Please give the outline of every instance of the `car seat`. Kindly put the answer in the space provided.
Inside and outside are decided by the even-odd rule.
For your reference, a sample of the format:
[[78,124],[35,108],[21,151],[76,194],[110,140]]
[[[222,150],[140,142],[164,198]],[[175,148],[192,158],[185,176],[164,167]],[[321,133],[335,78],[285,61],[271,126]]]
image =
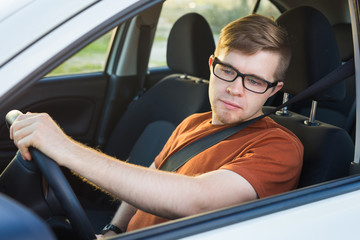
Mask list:
[[104,150],[108,154],[113,156],[119,159],[126,160],[132,163],[144,166],[149,166],[160,151],[175,128],[183,119],[192,114],[198,112],[210,111],[210,106],[208,98],[208,84],[206,80],[209,76],[209,72],[208,59],[215,49],[214,39],[208,23],[202,16],[196,13],[189,13],[177,20],[170,32],[167,47],[167,62],[170,69],[178,73],[170,75],[161,80],[146,92],[137,100],[132,102],[115,127]]
[[[344,98],[340,101],[334,102],[320,102],[318,106],[317,115],[317,119],[334,125],[343,128],[350,133],[354,142],[355,140],[355,127],[356,111],[355,100],[356,96],[355,87],[355,74],[345,80],[345,84],[346,94]],[[333,26],[335,36],[339,50],[341,58],[343,63],[349,60],[354,57],[352,34],[351,23],[338,23]]]
[[[344,81],[345,89],[344,96],[340,95],[336,98],[319,101],[316,112],[316,118],[327,123],[343,128],[351,134],[354,141],[355,109],[355,76],[353,75]],[[351,28],[351,24],[341,23],[333,26],[333,29],[341,58],[342,62],[346,62],[353,57],[353,45]],[[299,104],[295,104],[291,109],[296,112],[305,115],[309,115],[311,107],[311,102],[307,101]]]
[[[276,21],[288,31],[293,52],[293,56],[286,76],[285,83],[282,91],[294,95],[299,93],[330,72],[341,64],[341,60],[333,31],[330,24],[323,14],[311,7],[300,7],[283,13]],[[353,159],[354,147],[352,140],[347,131],[343,129],[323,122],[317,121],[311,115],[309,118],[293,112],[282,111],[271,115],[270,117],[296,134],[304,146],[304,156],[303,167],[299,184],[299,187],[307,186],[342,177],[347,176],[350,164]],[[317,102],[339,100],[343,98],[345,86],[344,82],[342,82],[314,96],[309,100],[316,100]],[[272,107],[264,107],[266,113]],[[315,109],[316,104],[312,104]],[[316,110],[312,109],[312,113]]]

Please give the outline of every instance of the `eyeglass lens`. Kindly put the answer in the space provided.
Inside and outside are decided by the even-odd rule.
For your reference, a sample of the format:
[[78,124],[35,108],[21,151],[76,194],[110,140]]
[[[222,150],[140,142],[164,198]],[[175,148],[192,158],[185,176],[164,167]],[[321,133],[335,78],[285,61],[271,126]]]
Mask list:
[[[261,93],[265,92],[268,88],[268,83],[265,81],[261,79],[257,78],[253,76],[248,76],[246,74],[243,80],[244,87],[249,90],[254,92]],[[238,77],[238,73],[231,67],[220,63],[217,63],[214,68],[214,73],[215,75],[223,80],[228,81],[233,81]]]

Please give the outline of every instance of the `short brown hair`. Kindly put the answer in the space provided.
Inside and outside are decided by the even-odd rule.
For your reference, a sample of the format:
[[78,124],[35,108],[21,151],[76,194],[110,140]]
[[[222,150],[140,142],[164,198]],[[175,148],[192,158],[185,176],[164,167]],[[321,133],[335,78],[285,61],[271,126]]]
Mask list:
[[291,51],[287,32],[282,28],[272,19],[256,14],[252,14],[234,21],[230,23],[222,29],[217,47],[215,51],[215,56],[217,56],[221,50],[225,50],[226,54],[233,50],[238,50],[244,54],[251,55],[263,50],[276,52],[280,54],[280,62],[274,77],[277,80],[283,80],[285,77],[286,71],[289,65],[291,57]]

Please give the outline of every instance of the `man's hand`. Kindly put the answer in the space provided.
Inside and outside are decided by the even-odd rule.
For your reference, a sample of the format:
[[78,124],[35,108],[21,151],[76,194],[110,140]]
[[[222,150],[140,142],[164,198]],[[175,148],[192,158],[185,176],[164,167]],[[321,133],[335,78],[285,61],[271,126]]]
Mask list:
[[18,147],[22,156],[25,160],[31,160],[31,156],[29,151],[29,147],[33,147],[36,148],[51,158],[55,159],[55,151],[57,151],[57,148],[62,148],[66,147],[66,142],[69,142],[69,139],[60,128],[47,113],[29,113],[29,112],[25,114],[19,115],[10,128],[10,139],[14,140],[15,145]]

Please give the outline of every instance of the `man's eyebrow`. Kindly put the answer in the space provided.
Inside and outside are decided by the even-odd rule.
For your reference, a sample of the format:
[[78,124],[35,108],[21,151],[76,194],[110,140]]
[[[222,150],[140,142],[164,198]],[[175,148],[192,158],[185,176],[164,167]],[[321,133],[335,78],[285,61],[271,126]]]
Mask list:
[[219,62],[224,65],[230,67],[235,70],[243,74],[247,74],[246,75],[254,77],[264,81],[268,82],[268,80],[264,80],[266,79],[258,75],[254,74],[243,73],[237,69],[237,68],[230,64],[222,61],[218,59]]

